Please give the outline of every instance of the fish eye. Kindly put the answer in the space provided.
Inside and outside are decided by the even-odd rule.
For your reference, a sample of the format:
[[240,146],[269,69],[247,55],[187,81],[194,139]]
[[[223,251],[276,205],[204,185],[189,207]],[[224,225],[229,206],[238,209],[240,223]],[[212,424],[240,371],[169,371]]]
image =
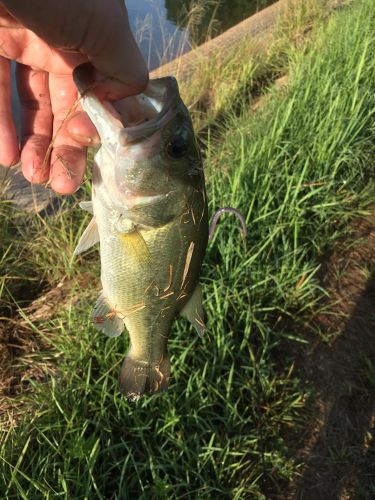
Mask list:
[[182,158],[187,152],[189,148],[189,133],[186,129],[182,129],[177,132],[167,144],[166,149],[167,154],[172,158],[177,159]]

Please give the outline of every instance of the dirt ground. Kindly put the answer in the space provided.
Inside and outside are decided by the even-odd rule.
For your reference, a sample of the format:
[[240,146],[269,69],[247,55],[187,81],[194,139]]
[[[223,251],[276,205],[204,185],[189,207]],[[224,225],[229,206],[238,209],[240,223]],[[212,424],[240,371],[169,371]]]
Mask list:
[[[339,244],[323,265],[321,276],[323,284],[329,292],[329,308],[313,320],[311,326],[314,331],[309,334],[310,343],[297,353],[297,362],[307,384],[315,388],[318,413],[316,421],[306,430],[301,448],[296,442],[295,458],[301,465],[301,475],[296,483],[289,485],[288,491],[279,498],[285,499],[324,500],[375,499],[375,266],[375,209],[373,216],[354,223],[352,236]],[[321,339],[315,334],[318,330]]]
[[63,280],[54,288],[44,292],[36,299],[23,308],[27,316],[27,320],[22,317],[19,311],[9,311],[9,317],[0,318],[0,357],[0,423],[6,426],[11,425],[16,417],[20,404],[18,397],[21,393],[27,391],[31,380],[43,380],[54,368],[54,359],[49,360],[46,352],[49,348],[47,339],[48,331],[44,340],[40,332],[36,333],[34,323],[41,319],[46,320],[51,318],[59,304],[63,301],[67,291],[67,285]]

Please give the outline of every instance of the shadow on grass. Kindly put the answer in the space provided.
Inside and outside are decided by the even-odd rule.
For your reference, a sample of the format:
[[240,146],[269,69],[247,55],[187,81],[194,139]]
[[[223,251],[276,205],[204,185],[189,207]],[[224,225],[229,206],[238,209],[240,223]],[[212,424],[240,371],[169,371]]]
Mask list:
[[360,225],[355,235],[361,239],[361,244],[329,259],[324,281],[335,304],[332,310],[317,318],[318,329],[328,336],[328,344],[316,340],[302,356],[303,370],[308,383],[316,389],[319,416],[314,426],[307,431],[307,439],[303,448],[297,452],[296,457],[303,465],[300,478],[287,494],[287,498],[328,500],[354,498],[375,498],[375,289],[375,215],[370,220]]

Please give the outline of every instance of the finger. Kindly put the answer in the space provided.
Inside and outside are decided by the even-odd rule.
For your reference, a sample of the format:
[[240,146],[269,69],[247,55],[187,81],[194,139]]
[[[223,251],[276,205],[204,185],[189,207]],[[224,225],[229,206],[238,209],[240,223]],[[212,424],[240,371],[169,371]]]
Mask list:
[[83,145],[88,146],[92,146],[100,143],[100,138],[98,133],[95,127],[85,112],[81,111],[77,111],[67,122],[67,128],[68,132],[73,139]]
[[16,130],[12,115],[11,106],[11,80],[10,61],[0,56],[0,165],[6,166],[10,166],[16,163],[19,158],[19,148]]
[[8,28],[6,29],[13,28],[11,27],[17,28],[20,26],[18,22],[14,17],[9,14],[7,10],[0,5],[0,17],[1,27],[4,28]]
[[[86,35],[82,40],[80,49],[99,72],[96,79],[98,83],[94,92],[103,100],[114,100],[142,92],[148,83],[149,76],[146,64],[131,31],[126,7],[124,1],[113,1],[111,5],[112,17],[96,15],[94,19],[99,25],[101,29],[101,36],[94,36],[93,29],[86,30]],[[100,7],[104,7],[103,2]]]
[[95,91],[99,98],[106,100],[113,100],[120,99],[127,96],[137,94],[143,91],[148,83],[149,75],[148,70],[138,46],[134,38],[130,28],[127,11],[124,2],[118,2],[117,6],[119,9],[117,16],[116,22],[102,24],[106,36],[90,40],[89,35],[85,46],[84,41],[81,51],[87,56],[89,60],[99,71],[96,79],[98,82]]
[[70,2],[68,9],[66,2],[35,0],[31,3],[23,0],[1,0],[15,18],[54,47],[61,49],[75,49],[84,54],[101,73],[109,77],[104,83],[99,85],[97,90],[101,97],[109,99],[117,99],[139,93],[146,87],[148,80],[148,71],[142,56],[131,32],[126,8],[124,2],[120,0],[77,0]]
[[17,64],[16,76],[21,108],[22,140],[21,163],[24,176],[32,183],[41,183],[46,182],[49,178],[49,164],[47,157],[47,152],[52,136],[52,113],[48,83],[48,73],[40,70],[34,70],[27,66]]
[[86,154],[87,148],[72,138],[68,131],[67,120],[75,109],[78,102],[77,97],[77,92],[71,75],[60,75],[50,74],[49,83],[53,116],[53,148],[50,163],[50,184],[55,191],[61,194],[70,194],[76,191],[82,181],[86,164]]

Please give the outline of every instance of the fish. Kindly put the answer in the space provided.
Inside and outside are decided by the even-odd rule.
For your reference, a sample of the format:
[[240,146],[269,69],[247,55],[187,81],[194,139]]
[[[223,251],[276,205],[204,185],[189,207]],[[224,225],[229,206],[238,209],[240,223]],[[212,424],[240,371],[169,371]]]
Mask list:
[[93,217],[79,240],[74,256],[80,254],[100,242],[101,281],[102,289],[94,306],[91,319],[94,327],[109,337],[118,337],[126,328],[130,339],[130,346],[123,362],[119,378],[119,389],[129,400],[136,401],[140,397],[167,390],[170,378],[170,361],[167,345],[174,319],[179,315],[186,318],[201,336],[206,329],[202,302],[202,290],[199,281],[200,272],[208,240],[208,210],[202,156],[194,131],[190,115],[180,96],[176,79],[171,76],[150,80],[144,93],[113,102],[100,101],[93,91],[86,63],[75,68],[73,77],[81,98],[82,107],[96,127],[101,140],[101,146],[94,159],[92,170],[92,201],[81,202],[81,208],[91,213]]

